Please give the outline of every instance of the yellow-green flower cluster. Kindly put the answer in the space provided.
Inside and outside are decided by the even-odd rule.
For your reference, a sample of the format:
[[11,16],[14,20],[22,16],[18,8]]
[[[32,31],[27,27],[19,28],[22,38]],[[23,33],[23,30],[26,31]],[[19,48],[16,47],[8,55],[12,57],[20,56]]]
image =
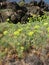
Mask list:
[[20,32],[24,29],[20,28],[22,29],[18,29],[19,33]]
[[30,36],[32,36],[34,33],[34,31],[31,31],[27,34]]
[[6,21],[10,21],[9,17]]
[[20,32],[16,31],[15,30],[14,35],[19,35],[19,33]]
[[48,24],[47,22],[42,25],[46,26],[48,25]]
[[9,31],[4,31],[3,33],[5,36],[8,32]]
[[25,47],[21,46],[21,50],[24,50],[24,48]]
[[37,29],[41,27],[39,25],[35,25],[34,28],[35,29]]
[[19,29],[13,33],[15,34],[13,35],[19,35],[20,33],[23,29],[21,29],[23,28]]

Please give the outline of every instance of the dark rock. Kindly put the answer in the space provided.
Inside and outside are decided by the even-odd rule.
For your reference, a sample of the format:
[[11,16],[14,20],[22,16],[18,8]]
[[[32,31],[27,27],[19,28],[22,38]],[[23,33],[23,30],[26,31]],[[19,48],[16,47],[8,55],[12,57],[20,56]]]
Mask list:
[[41,9],[42,7],[44,11],[49,11],[49,5],[47,4],[42,0],[38,3],[38,5]]
[[37,1],[34,1],[34,0],[29,3],[32,5],[37,6],[38,5]]
[[33,16],[29,15],[31,14],[25,14],[21,19],[21,23],[25,23],[24,24],[28,22],[28,18]]
[[35,6],[29,6],[31,7],[27,7],[27,11],[28,9],[27,13],[31,15],[32,14],[33,15],[34,14],[39,15],[43,15],[44,13],[42,9],[39,8],[41,7]]
[[2,22],[5,22],[7,18],[11,16],[12,14],[16,14],[15,13],[12,9],[5,9],[1,11],[1,13],[0,17],[2,17]]
[[7,3],[5,2],[0,2],[0,9],[5,9],[7,7]]
[[27,23],[28,17],[26,14],[25,16],[21,18],[21,23]]
[[3,18],[0,12],[0,22],[3,22]]
[[19,6],[16,2],[0,2],[0,9],[9,9],[18,10]]
[[18,23],[16,22],[26,23],[28,21],[28,17],[32,16],[33,14],[40,15],[40,16],[44,15],[44,11],[43,13],[44,10],[49,11],[49,9],[47,5],[46,5],[44,1],[40,1],[39,3],[36,1],[32,1],[32,2],[24,4],[23,6],[19,6],[16,2],[0,2],[0,10],[1,8],[0,15],[0,22],[5,22],[8,17],[12,23]]
[[40,0],[40,2],[38,4],[39,7],[44,8],[46,4],[45,3],[43,0]]
[[44,10],[48,12],[49,10],[49,5],[46,5],[44,8]]
[[16,11],[16,10],[20,9],[19,5],[15,2],[7,2],[7,9],[12,9]]
[[[17,23],[18,21],[21,21],[21,19],[25,14],[27,12],[27,8],[23,6],[21,7],[16,2],[1,2],[2,3],[1,9],[3,9],[3,10],[1,10],[1,14],[0,17],[1,19],[0,19],[0,22],[5,22],[8,17],[13,23]],[[3,6],[6,5],[6,8],[5,9],[3,9],[4,8]],[[7,14],[5,15],[5,14]],[[3,3],[4,3],[4,4]]]

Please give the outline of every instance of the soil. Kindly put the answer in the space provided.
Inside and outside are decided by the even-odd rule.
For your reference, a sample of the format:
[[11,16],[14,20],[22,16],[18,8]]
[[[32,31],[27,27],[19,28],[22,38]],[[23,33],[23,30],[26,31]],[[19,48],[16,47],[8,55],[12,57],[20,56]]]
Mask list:
[[28,52],[23,53],[26,54],[24,56],[26,57],[22,58],[23,59],[18,58],[16,54],[10,55],[7,56],[0,61],[0,65],[49,65],[49,48],[48,43],[45,48],[38,48],[40,49],[33,48]]

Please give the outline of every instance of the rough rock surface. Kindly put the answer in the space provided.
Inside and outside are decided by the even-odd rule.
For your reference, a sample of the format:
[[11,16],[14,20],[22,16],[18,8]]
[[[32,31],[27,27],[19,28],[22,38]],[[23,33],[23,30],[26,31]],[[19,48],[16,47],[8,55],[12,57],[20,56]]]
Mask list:
[[[8,17],[13,23],[21,22],[22,23],[26,23],[27,19],[25,19],[31,16],[33,15],[31,14],[36,14],[41,16],[45,13],[43,12],[44,10],[49,11],[49,9],[48,5],[43,2],[43,0],[41,3],[41,0],[38,4],[37,1],[33,1],[33,2],[28,3],[30,4],[27,3],[22,6],[21,6],[15,2],[0,2],[0,22],[5,22]],[[41,5],[40,6],[40,4],[41,4]]]

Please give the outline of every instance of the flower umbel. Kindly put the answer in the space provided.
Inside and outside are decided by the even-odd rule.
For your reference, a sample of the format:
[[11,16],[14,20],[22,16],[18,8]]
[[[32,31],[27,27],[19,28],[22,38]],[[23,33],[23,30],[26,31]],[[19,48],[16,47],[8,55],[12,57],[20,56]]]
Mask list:
[[41,26],[37,25],[34,25],[36,26],[33,28],[37,29]]
[[31,36],[35,33],[32,31],[27,34],[30,36]]
[[8,32],[9,31],[4,31],[3,33],[5,36]]
[[42,25],[46,26],[48,25],[48,24],[47,22]]
[[14,34],[15,35],[19,35],[19,31],[15,31]]

